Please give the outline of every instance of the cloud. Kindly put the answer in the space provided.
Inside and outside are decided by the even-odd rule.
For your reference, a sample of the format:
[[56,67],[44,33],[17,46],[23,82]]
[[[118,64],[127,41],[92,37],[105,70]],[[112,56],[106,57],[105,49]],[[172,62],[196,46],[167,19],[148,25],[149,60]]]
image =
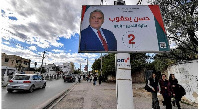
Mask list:
[[30,46],[29,49],[32,50],[36,51],[37,50],[35,46]]
[[[87,63],[85,59],[87,59],[87,56],[91,57],[90,58],[91,60],[92,58],[94,62],[94,58],[95,58],[99,55],[93,54],[89,54],[85,55],[87,54],[70,53],[66,53],[62,52],[63,53],[57,53],[47,52],[46,57],[44,60],[44,62],[53,63],[57,65],[60,65],[67,62],[70,62],[85,64]],[[53,51],[57,51],[61,52],[62,51],[56,50]],[[91,61],[91,63],[93,63],[92,60]]]
[[[16,36],[12,38],[21,37],[25,40],[30,40],[32,36],[33,37],[37,38],[41,42],[35,43],[39,46],[45,48],[49,47],[50,45],[58,47],[64,45],[56,42],[57,36],[61,36],[65,38],[69,38],[76,33],[79,33],[81,6],[83,3],[86,4],[95,4],[95,2],[79,1],[63,0],[53,0],[49,1],[43,0],[37,1],[26,1],[22,0],[18,1],[8,0],[9,1],[4,1],[5,6],[3,6],[3,14],[6,15],[6,13],[12,12],[14,16],[12,16],[18,19],[14,22],[6,18],[3,19],[7,19],[4,23],[7,22],[6,25],[7,29],[10,30],[18,36]],[[47,44],[46,46],[42,45],[38,45],[42,43],[43,44]],[[44,40],[46,40],[52,43],[49,43]]]
[[60,53],[64,53],[64,50],[53,49],[52,51]]
[[2,42],[5,44],[10,45],[10,43],[8,42]]

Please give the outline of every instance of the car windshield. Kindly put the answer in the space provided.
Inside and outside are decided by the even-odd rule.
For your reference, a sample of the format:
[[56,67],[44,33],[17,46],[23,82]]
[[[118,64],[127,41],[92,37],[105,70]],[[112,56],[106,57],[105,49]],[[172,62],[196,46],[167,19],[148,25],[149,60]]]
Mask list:
[[29,80],[30,76],[22,75],[17,75],[12,79],[17,80]]

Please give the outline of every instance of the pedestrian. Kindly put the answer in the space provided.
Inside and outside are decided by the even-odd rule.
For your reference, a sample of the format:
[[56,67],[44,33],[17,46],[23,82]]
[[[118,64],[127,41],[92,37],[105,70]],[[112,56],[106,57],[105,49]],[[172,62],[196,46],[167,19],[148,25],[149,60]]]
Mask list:
[[161,93],[164,99],[164,103],[166,104],[166,109],[172,109],[171,100],[171,96],[173,93],[173,91],[171,87],[170,82],[166,79],[166,75],[164,74],[162,74],[162,78],[159,82],[159,84],[161,89],[160,93]]
[[88,74],[86,77],[86,81],[88,82],[89,78]]
[[94,81],[93,85],[96,85],[97,77],[95,74],[93,81]]
[[99,79],[99,85],[101,85],[102,80],[102,76],[100,74]]
[[79,75],[78,77],[78,81],[80,84],[81,79],[81,75]]
[[90,75],[90,83],[92,80],[92,75]]
[[153,90],[151,91],[152,97],[152,108],[155,109],[159,109],[160,108],[159,103],[157,96],[157,92],[159,91],[159,82],[156,76],[155,70],[152,74],[152,78],[151,76],[148,80],[148,86]]
[[85,78],[85,73],[83,76],[83,80],[87,80]]
[[180,109],[181,109],[179,101],[180,101],[182,97],[179,90],[178,80],[175,78],[174,74],[170,74],[169,79],[169,81],[171,85],[172,89],[174,92],[173,96],[172,97],[176,99],[172,101],[173,106],[175,106],[175,102],[176,104],[179,110]]

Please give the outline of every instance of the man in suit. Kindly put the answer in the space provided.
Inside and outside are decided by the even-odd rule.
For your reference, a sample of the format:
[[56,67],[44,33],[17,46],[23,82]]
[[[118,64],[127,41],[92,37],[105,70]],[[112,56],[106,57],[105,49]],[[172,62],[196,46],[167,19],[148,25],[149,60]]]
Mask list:
[[90,16],[89,21],[90,25],[85,29],[81,31],[81,38],[80,47],[80,51],[117,51],[117,42],[113,33],[110,31],[106,29],[101,28],[101,26],[104,22],[104,15],[102,11],[97,9],[90,13]]

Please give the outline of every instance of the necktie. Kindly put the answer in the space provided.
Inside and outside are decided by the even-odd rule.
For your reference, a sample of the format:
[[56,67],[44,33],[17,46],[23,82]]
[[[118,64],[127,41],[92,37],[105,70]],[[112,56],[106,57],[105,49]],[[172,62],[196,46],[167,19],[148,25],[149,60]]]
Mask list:
[[97,32],[99,37],[100,38],[102,43],[105,50],[106,51],[108,51],[108,46],[105,40],[101,34],[102,33],[98,30]]

